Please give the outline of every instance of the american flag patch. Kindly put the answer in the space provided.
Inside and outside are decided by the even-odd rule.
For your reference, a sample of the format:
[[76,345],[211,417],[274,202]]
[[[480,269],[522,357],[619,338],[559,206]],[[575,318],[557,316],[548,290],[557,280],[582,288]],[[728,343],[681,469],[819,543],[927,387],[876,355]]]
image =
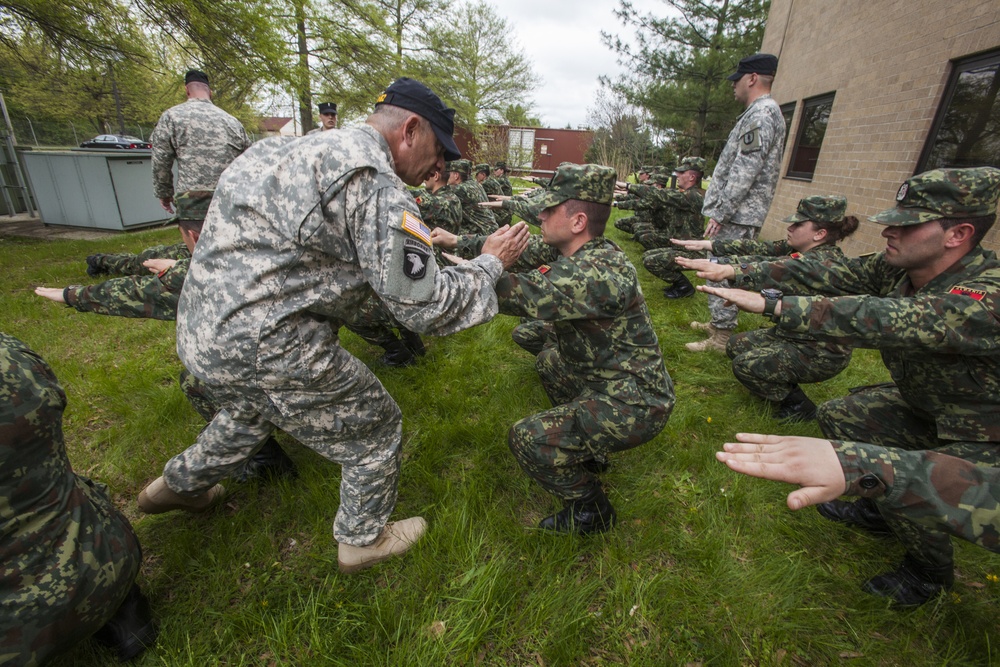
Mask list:
[[546,264],[547,265],[541,265],[538,269],[539,273],[544,274],[548,272],[551,268],[550,266]]
[[403,211],[402,229],[419,239],[428,245],[432,245],[431,234],[431,230],[416,216],[408,211]]
[[950,290],[950,293],[956,295],[967,296],[977,301],[981,301],[986,295],[986,291],[982,290],[960,287],[955,287]]

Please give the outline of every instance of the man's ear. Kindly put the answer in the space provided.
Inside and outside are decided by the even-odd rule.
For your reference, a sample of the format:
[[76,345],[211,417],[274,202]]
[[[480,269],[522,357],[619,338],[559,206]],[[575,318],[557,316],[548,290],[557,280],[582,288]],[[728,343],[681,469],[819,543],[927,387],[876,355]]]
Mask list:
[[586,231],[588,227],[588,218],[586,213],[580,211],[573,215],[571,226],[571,231],[577,234]]
[[420,118],[415,114],[408,117],[401,127],[402,133],[402,140],[408,147],[412,147],[416,140],[417,133],[419,132],[421,123]]
[[945,248],[957,248],[970,241],[976,232],[974,225],[970,223],[961,223],[945,231],[949,233],[945,242]]

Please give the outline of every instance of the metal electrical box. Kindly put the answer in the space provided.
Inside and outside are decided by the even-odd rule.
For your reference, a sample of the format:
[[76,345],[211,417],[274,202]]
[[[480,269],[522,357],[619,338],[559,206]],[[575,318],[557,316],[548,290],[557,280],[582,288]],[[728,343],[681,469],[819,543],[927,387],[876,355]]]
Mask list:
[[162,223],[170,219],[170,215],[163,210],[153,193],[152,180],[151,152],[147,150],[108,151],[102,150],[65,150],[61,151],[24,151],[22,154],[28,177],[34,193],[42,222],[51,225],[115,230],[122,231]]

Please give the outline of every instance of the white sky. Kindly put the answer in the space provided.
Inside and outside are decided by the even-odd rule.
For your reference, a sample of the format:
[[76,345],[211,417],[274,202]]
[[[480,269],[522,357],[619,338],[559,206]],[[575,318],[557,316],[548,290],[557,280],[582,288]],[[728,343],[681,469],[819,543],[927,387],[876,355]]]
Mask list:
[[[624,41],[632,41],[631,28],[626,28],[612,13],[621,4],[616,0],[489,0],[499,15],[503,16],[513,28],[522,51],[532,61],[535,72],[544,80],[531,99],[544,127],[563,128],[569,124],[575,127],[585,124],[587,113],[599,88],[598,77],[605,74],[614,80],[623,68],[617,64],[615,53],[601,42],[600,31],[621,36]],[[667,16],[668,6],[661,0],[633,0],[632,5],[641,12],[650,12],[658,16]]]

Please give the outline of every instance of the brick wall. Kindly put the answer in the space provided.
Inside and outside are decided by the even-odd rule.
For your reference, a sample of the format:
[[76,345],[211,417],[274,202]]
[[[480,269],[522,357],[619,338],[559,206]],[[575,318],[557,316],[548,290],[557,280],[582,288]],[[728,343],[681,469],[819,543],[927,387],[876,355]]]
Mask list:
[[[812,182],[782,177],[760,238],[784,238],[784,226],[780,219],[794,212],[798,199],[811,194],[842,194],[849,199],[849,211],[863,220],[857,233],[842,244],[846,253],[854,255],[882,249],[881,227],[865,220],[867,216],[895,205],[894,197],[900,184],[914,173],[950,73],[950,61],[1000,47],[1000,1],[956,0],[946,3],[932,0],[772,0],[762,51],[779,55],[779,67],[771,96],[780,104],[798,101],[781,173],[786,173],[801,113],[801,100],[832,92],[836,94],[823,144]],[[991,230],[984,245],[1000,249],[1000,225]]]

